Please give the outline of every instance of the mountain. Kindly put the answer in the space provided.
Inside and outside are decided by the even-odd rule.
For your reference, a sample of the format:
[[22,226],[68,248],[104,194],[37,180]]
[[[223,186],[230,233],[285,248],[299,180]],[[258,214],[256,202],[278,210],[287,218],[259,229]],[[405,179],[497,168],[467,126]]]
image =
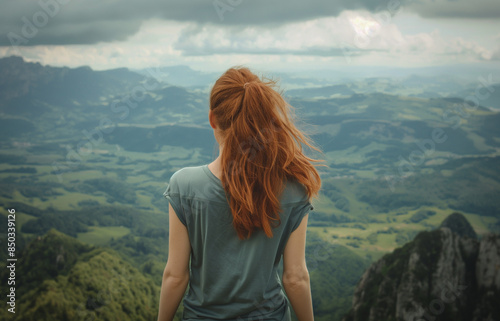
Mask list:
[[463,217],[454,213],[446,221],[445,225],[452,226],[419,233],[414,240],[386,255],[369,267],[364,273],[355,290],[351,309],[343,321],[408,320],[475,321],[500,319],[500,307],[497,302],[500,295],[500,234],[487,234],[479,241],[474,238],[459,235],[454,231],[462,231]]
[[[211,88],[216,80],[226,70],[222,70],[219,72],[206,72],[194,70],[188,66],[182,65],[161,67],[156,69],[155,74],[157,74],[159,80],[172,85],[199,91],[205,92],[207,93]],[[271,76],[271,78],[278,77],[280,84],[288,88],[301,88],[313,86],[320,86],[325,84],[325,80],[314,77],[299,77],[285,73],[276,73]],[[141,74],[146,75],[150,74],[150,69],[141,69],[136,71]],[[262,76],[266,76],[265,72]]]
[[345,85],[332,85],[330,86],[321,87],[298,89],[294,89],[286,91],[286,95],[291,97],[312,98],[322,97],[323,98],[328,98],[332,96],[337,95],[349,96],[355,93],[352,89]]
[[[110,320],[151,320],[157,316],[157,297],[161,289],[112,250],[91,247],[52,229],[45,235],[37,238],[27,245],[16,263],[15,315],[5,309],[0,310],[0,318],[4,320]],[[9,269],[2,269],[1,276],[2,284],[7,284]]]
[[97,104],[100,98],[125,92],[141,81],[145,77],[124,68],[102,71],[94,71],[89,67],[85,66],[76,68],[43,66],[39,63],[25,62],[22,57],[12,56],[0,59],[0,96],[0,108],[10,113],[20,113],[28,109],[28,104],[32,104],[31,112],[37,112],[36,107],[44,108],[36,105],[37,101],[53,103],[71,103],[72,101],[85,102],[89,104]]
[[482,98],[480,100],[482,105],[490,108],[493,110],[500,111],[500,86],[498,83],[494,83],[490,73],[489,76],[484,76],[478,77],[478,80],[476,84],[471,84],[469,88],[466,88],[455,92],[450,96],[463,98],[463,99],[477,96]]
[[[156,70],[161,74],[160,79],[162,81],[173,85],[188,88],[193,88],[205,89],[212,85],[222,72],[221,73],[205,72],[201,72],[193,69],[188,66],[182,65],[175,66],[161,67]],[[141,74],[146,75],[149,73],[149,69],[141,69],[136,71]]]
[[[414,74],[406,76],[401,75],[394,77],[386,77],[376,76],[360,78],[355,80],[347,77],[343,79],[335,81],[321,81],[315,82],[303,80],[298,88],[289,82],[285,82],[287,87],[292,87],[286,93],[288,96],[306,98],[327,98],[335,95],[340,96],[351,95],[355,93],[360,94],[384,93],[386,94],[425,98],[457,97],[464,98],[469,95],[475,95],[474,90],[470,91],[470,83],[462,79],[448,75],[434,76]],[[481,105],[488,106],[488,100],[481,99]],[[493,90],[492,97],[499,94]]]
[[44,66],[38,63],[25,62],[21,57],[12,56],[0,59],[0,134],[4,139],[17,138],[29,139],[32,144],[47,142],[49,140],[60,142],[62,136],[68,144],[68,139],[76,143],[87,135],[99,135],[95,131],[108,132],[121,124],[150,125],[172,123],[200,122],[206,118],[206,113],[207,99],[205,95],[192,93],[183,88],[169,85],[162,81],[162,71],[157,69],[148,69],[143,75],[124,68],[101,71],[95,71],[88,67],[73,68]]
[[455,212],[450,215],[441,223],[440,228],[449,228],[453,232],[457,234],[462,237],[466,237],[476,239],[478,238],[476,233],[470,224],[467,220],[461,213]]

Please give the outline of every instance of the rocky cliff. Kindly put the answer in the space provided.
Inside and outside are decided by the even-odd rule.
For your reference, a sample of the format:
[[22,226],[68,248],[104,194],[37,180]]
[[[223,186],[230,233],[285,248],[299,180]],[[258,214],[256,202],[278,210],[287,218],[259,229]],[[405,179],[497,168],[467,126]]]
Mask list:
[[364,273],[356,288],[351,309],[343,321],[414,321],[433,320],[473,321],[500,320],[500,235],[496,234],[485,235],[480,241],[475,238],[464,236],[451,229],[458,225],[461,231],[469,229],[463,225],[465,219],[461,214],[455,215],[445,225],[436,230],[418,234],[413,241],[385,256],[370,266]]

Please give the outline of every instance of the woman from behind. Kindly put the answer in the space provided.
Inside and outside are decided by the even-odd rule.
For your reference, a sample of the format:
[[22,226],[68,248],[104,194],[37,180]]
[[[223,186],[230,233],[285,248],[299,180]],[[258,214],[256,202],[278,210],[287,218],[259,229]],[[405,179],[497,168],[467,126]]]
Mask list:
[[[183,320],[229,320],[240,321],[263,320],[290,321],[289,302],[300,321],[314,320],[309,277],[305,260],[305,244],[308,213],[312,208],[310,201],[318,193],[321,183],[319,174],[313,164],[318,161],[306,156],[303,151],[304,145],[314,148],[307,137],[294,125],[290,107],[276,90],[274,82],[262,80],[246,68],[230,68],[217,80],[210,94],[209,121],[219,146],[219,156],[211,164],[195,167],[186,167],[174,173],[164,194],[169,202],[169,254],[163,276],[158,321],[172,320],[188,284],[189,289],[184,301]],[[278,266],[283,256],[283,275],[280,281]]]

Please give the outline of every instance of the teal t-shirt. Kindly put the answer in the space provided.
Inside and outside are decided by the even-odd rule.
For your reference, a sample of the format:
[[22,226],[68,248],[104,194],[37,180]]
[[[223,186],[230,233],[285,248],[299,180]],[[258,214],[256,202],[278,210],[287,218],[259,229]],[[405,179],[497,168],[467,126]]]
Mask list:
[[240,321],[263,320],[290,321],[290,315],[288,302],[282,289],[280,278],[277,271],[285,246],[290,235],[300,224],[304,216],[313,209],[309,201],[304,187],[296,182],[288,181],[280,198],[282,211],[280,214],[281,224],[273,230],[273,238],[268,238],[262,230],[255,231],[249,239],[240,240],[232,224],[232,216],[221,181],[208,169],[208,165],[184,168],[174,173],[164,194],[180,220],[187,228],[191,245],[190,276],[189,290],[183,300],[184,308],[183,320],[228,320]]

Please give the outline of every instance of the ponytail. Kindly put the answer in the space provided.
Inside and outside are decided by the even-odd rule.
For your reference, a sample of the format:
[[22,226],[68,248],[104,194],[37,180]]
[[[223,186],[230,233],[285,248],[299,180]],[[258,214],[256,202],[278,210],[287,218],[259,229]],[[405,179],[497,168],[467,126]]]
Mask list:
[[215,117],[217,125],[221,130],[223,145],[221,157],[222,173],[221,180],[227,195],[233,219],[233,225],[241,239],[248,238],[257,229],[262,229],[268,237],[273,237],[272,229],[280,224],[280,205],[279,196],[283,190],[285,179],[295,179],[305,187],[309,198],[317,195],[321,183],[319,175],[312,163],[318,161],[304,155],[302,146],[306,145],[317,150],[303,133],[296,128],[290,117],[291,108],[274,88],[277,84],[272,81],[263,82],[246,68],[232,68],[219,78],[212,89],[210,99],[210,108]]

